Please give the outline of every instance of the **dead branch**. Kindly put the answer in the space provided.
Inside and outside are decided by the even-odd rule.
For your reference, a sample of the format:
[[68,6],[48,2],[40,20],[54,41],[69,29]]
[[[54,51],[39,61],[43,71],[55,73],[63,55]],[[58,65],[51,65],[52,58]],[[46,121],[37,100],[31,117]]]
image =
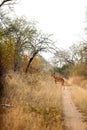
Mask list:
[[0,104],[0,106],[11,107],[15,107],[13,105],[9,104]]

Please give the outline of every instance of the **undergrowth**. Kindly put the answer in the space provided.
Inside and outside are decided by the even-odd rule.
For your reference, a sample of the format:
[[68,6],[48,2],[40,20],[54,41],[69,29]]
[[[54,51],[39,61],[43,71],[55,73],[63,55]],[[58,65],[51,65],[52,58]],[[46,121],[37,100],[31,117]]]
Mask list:
[[49,73],[42,72],[40,73],[30,74],[24,75],[26,74],[13,73],[6,75],[6,81],[5,92],[2,99],[2,103],[5,104],[9,104],[9,107],[4,106],[0,107],[0,121],[1,119],[0,126],[0,130],[42,130],[62,130],[62,125],[63,123],[61,119],[62,108],[61,107],[61,88],[59,85],[55,85],[54,81],[50,75]]

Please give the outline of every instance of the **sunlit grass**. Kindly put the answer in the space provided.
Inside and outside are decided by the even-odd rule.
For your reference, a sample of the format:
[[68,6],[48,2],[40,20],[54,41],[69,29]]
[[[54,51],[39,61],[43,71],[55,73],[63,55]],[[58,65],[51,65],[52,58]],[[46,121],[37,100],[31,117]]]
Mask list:
[[83,113],[84,113],[84,114],[87,120],[87,90],[84,89],[80,87],[76,87],[75,85],[75,87],[73,86],[71,90],[71,94],[72,98],[76,105],[79,110]]
[[79,86],[87,89],[87,79],[84,78],[86,77],[80,76],[72,76],[74,77],[70,77],[69,82],[71,84]]
[[7,109],[4,105],[3,108],[3,115],[1,111],[0,114],[0,120],[3,122],[0,122],[0,130],[62,130],[62,126],[61,115],[62,111],[61,98],[61,88],[59,85],[55,85],[54,81],[50,75],[42,72],[43,73],[38,73],[26,75],[18,74],[12,74],[12,76],[11,78],[7,76],[6,77],[6,83],[5,92],[4,96],[2,100],[3,103],[7,103],[11,105],[13,105],[13,107],[8,107]]

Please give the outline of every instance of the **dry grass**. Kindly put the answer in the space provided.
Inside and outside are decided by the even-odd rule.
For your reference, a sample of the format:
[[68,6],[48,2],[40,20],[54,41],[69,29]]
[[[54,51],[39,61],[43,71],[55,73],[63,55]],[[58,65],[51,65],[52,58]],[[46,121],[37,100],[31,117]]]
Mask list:
[[77,85],[84,88],[87,88],[87,81],[84,77],[80,76],[74,76],[69,79],[69,83],[72,84]]
[[84,114],[87,120],[87,90],[84,89],[80,87],[72,86],[71,93],[72,98],[79,110],[83,113],[84,113]]
[[6,76],[6,83],[5,92],[2,101],[4,103],[8,103],[11,105],[13,105],[13,107],[4,107],[6,106],[0,107],[0,130],[62,130],[61,111],[61,88],[59,85],[55,85],[55,84],[51,76],[48,74],[41,72],[43,73],[38,74],[38,73],[27,75],[27,76],[23,74],[18,74],[16,73],[9,77],[10,76]]

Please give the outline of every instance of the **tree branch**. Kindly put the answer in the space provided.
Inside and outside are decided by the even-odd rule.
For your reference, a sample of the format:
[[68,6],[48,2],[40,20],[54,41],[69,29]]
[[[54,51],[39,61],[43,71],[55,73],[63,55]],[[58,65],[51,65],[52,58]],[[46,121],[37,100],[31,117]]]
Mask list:
[[15,107],[13,105],[9,104],[0,104],[0,106],[11,107]]
[[5,3],[12,1],[13,0],[3,0],[0,5],[1,8]]

